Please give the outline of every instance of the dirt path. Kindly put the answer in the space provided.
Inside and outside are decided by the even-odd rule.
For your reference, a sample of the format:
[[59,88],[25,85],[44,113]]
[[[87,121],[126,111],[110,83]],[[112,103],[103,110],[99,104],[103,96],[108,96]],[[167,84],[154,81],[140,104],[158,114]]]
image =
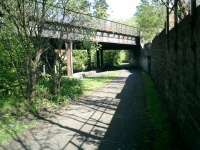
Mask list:
[[106,150],[140,150],[142,144],[143,136],[142,136],[144,121],[144,99],[142,82],[138,70],[132,73],[125,71],[121,71],[120,77],[114,80],[103,88],[95,91],[91,95],[83,97],[78,102],[71,104],[68,108],[64,108],[46,120],[44,117],[40,124],[37,128],[32,129],[22,136],[13,141],[8,145],[4,147],[0,147],[0,149],[19,150],[46,150],[44,149],[53,150],[78,150],[76,149],[85,150],[93,150],[97,149]]

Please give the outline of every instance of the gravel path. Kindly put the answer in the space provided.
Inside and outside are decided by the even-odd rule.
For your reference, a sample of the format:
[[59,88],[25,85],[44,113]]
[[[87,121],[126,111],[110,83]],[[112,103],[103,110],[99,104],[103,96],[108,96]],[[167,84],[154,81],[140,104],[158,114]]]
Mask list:
[[104,150],[140,150],[143,140],[144,110],[144,97],[142,80],[138,71],[131,72],[121,69],[119,77],[103,88],[97,90],[88,96],[83,96],[80,100],[66,108],[64,108],[48,118],[41,118],[42,120],[38,127],[30,130],[23,135],[17,138],[8,145],[0,147],[0,149],[19,150],[65,150],[93,150],[97,149]]

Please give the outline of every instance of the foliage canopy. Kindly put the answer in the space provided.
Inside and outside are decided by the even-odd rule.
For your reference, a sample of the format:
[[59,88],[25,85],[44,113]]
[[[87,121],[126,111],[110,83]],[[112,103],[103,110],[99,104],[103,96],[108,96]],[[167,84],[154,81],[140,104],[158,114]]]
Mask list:
[[163,6],[160,3],[149,0],[141,0],[141,2],[137,9],[135,16],[136,25],[139,29],[141,31],[142,41],[142,42],[146,43],[147,42],[151,42],[152,40],[158,32],[159,32],[164,28],[165,20],[165,10]]

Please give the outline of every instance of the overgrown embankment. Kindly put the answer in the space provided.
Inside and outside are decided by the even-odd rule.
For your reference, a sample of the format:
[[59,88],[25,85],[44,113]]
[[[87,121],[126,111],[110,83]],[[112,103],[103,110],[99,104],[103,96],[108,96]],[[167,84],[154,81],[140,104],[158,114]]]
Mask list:
[[31,116],[29,111],[35,112],[39,112],[47,110],[56,110],[61,107],[66,106],[70,102],[74,100],[78,99],[78,97],[84,94],[88,94],[94,90],[102,87],[106,84],[110,82],[119,75],[114,71],[105,73],[100,76],[96,77],[87,77],[82,80],[72,79],[65,77],[62,78],[62,87],[61,92],[58,97],[53,96],[50,91],[52,84],[50,77],[45,77],[41,79],[36,87],[36,97],[32,104],[28,103],[23,97],[19,95],[18,97],[1,96],[0,103],[0,144],[7,142],[11,139],[14,138],[28,129],[33,127],[37,125],[37,119]]

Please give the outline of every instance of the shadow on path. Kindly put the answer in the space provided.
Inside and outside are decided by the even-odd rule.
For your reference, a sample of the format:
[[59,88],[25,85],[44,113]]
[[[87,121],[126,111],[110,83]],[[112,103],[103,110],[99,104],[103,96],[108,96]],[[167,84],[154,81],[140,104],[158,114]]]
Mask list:
[[120,94],[118,94],[116,98],[120,99],[120,102],[114,115],[110,125],[99,147],[100,150],[141,150],[143,145],[144,139],[143,135],[144,122],[145,118],[144,111],[144,94],[143,83],[140,74],[140,72],[135,70],[127,79],[124,87]]

